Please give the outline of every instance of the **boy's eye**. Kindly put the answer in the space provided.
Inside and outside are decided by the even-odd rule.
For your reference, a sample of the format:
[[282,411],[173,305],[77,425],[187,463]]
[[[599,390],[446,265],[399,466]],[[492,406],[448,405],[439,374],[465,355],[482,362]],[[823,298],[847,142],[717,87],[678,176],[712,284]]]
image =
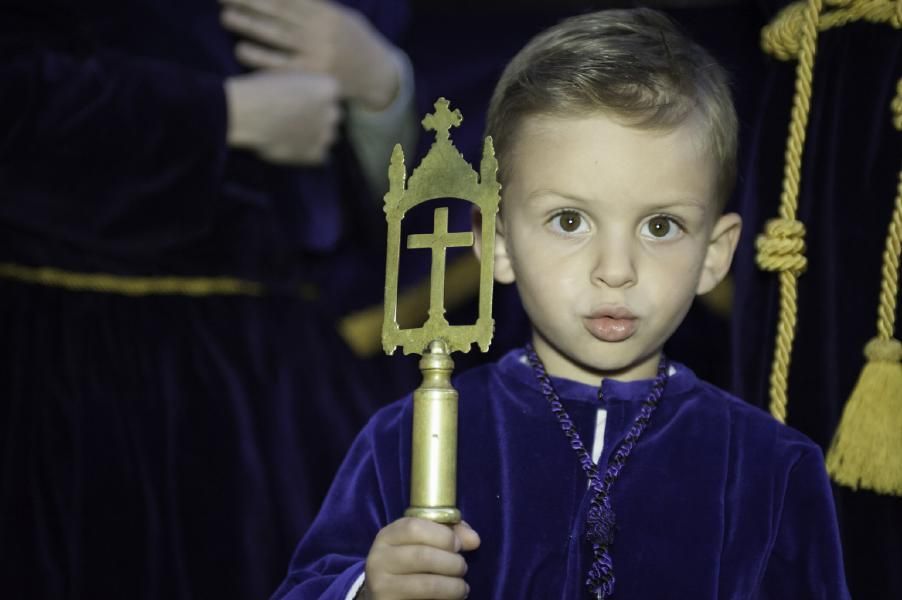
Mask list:
[[550,222],[551,229],[559,233],[578,233],[587,231],[587,224],[581,214],[575,211],[569,210],[562,211],[553,216]]
[[670,217],[659,215],[648,220],[643,227],[643,233],[652,238],[660,240],[667,240],[676,238],[681,232],[680,226]]

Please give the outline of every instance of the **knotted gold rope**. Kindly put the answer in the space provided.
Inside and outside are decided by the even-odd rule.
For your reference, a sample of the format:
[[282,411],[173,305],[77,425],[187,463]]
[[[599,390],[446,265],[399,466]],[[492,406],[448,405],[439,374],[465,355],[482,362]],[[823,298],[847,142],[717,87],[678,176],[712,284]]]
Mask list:
[[817,25],[822,6],[821,0],[806,0],[800,26],[799,59],[796,71],[796,84],[785,156],[784,174],[778,219],[770,220],[766,225],[765,232],[756,239],[757,261],[762,270],[779,271],[780,291],[780,305],[776,344],[770,380],[770,411],[780,422],[786,422],[787,382],[797,315],[797,278],[806,269],[804,225],[796,219],[800,183],[801,161],[811,100],[814,61],[818,31]]
[[[817,33],[856,21],[886,23],[897,29],[902,28],[902,0],[826,0],[829,11],[823,11],[819,1],[797,2],[787,7],[762,32],[762,45],[767,52],[783,60],[798,57],[796,89],[787,150],[779,219],[769,222],[763,235],[757,241],[759,265],[764,269],[780,271],[781,303],[776,348],[771,379],[771,412],[782,422],[786,416],[786,385],[796,318],[796,281],[805,266],[802,224],[794,220],[797,203],[801,152],[810,101],[811,81]],[[902,174],[900,170],[898,189],[884,253],[877,330],[879,334],[866,345],[865,352],[868,361],[846,406],[827,458],[827,469],[836,481],[854,488],[863,487],[883,493],[902,494],[902,342],[893,337],[902,239]],[[894,126],[902,131],[902,84],[900,80],[892,106]]]
[[[825,31],[857,21],[864,21],[874,23],[887,23],[896,28],[902,28],[902,2],[890,0],[826,0],[826,5],[833,9],[821,13],[817,22],[817,31]],[[781,60],[792,60],[798,55],[805,25],[808,6],[806,2],[800,1],[787,6],[762,31],[761,43],[765,52]]]
[[[899,269],[902,252],[902,170],[900,170],[896,196],[883,257],[876,337],[869,341],[865,347],[866,364],[847,403],[827,456],[827,468],[834,480],[853,489],[861,487],[888,494],[902,495],[902,342],[894,337],[896,306],[899,289]],[[892,103],[894,127],[902,131],[902,79],[897,83],[897,93]]]

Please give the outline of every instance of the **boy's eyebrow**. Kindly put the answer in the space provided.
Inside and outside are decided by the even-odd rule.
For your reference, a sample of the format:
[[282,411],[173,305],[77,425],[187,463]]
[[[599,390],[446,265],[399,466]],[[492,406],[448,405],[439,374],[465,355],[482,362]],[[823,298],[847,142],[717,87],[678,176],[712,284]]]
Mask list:
[[682,207],[691,208],[696,208],[706,212],[714,200],[700,199],[688,199],[680,199],[672,201],[666,201],[649,205],[648,208],[655,210],[662,210],[670,208]]
[[580,203],[588,203],[589,199],[578,196],[557,191],[549,189],[538,189],[531,192],[527,195],[526,200],[533,200],[539,198],[553,196],[553,197],[572,201]]
[[[709,199],[689,197],[672,199],[647,203],[643,208],[650,211],[658,211],[680,207],[698,209],[705,213],[708,211],[710,206],[714,203],[714,199]],[[532,192],[526,197],[527,201],[535,200],[541,198],[550,196],[583,204],[591,204],[592,200],[580,196],[547,189],[540,189]]]

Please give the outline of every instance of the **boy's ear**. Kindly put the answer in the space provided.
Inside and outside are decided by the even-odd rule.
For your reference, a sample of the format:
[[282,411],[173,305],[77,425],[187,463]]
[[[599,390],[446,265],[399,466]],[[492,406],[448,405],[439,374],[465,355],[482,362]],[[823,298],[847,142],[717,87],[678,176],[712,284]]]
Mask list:
[[739,240],[742,222],[740,216],[735,213],[728,213],[722,215],[715,224],[712,230],[704,260],[704,264],[696,293],[700,295],[711,291],[727,274],[731,265],[734,253]]
[[[496,229],[494,259],[494,279],[500,283],[512,283],[515,279],[507,247],[502,216],[500,210],[496,217]],[[471,213],[472,225],[474,236],[474,251],[478,259],[482,258],[481,236],[482,234],[482,215],[478,208],[474,207]]]

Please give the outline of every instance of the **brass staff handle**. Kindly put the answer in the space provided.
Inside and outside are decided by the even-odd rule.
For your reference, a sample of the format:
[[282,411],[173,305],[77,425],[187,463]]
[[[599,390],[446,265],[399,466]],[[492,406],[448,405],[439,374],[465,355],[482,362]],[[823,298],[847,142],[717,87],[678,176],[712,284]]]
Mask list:
[[405,512],[406,516],[425,518],[440,523],[455,524],[461,521],[461,514],[456,505],[458,394],[451,384],[450,377],[454,364],[445,343],[439,340],[432,342],[418,363],[424,380],[414,392],[410,507]]

